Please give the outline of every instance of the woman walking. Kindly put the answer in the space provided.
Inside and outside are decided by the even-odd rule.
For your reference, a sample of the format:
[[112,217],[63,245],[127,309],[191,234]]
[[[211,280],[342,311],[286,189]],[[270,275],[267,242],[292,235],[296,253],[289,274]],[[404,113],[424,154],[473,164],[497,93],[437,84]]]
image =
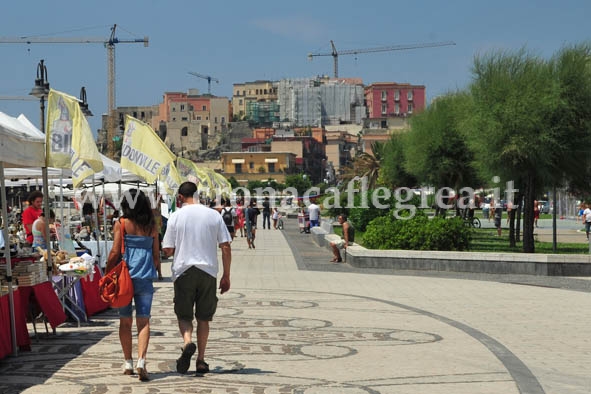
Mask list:
[[[122,218],[115,223],[114,230],[114,242],[107,261],[107,272],[116,266],[120,261],[122,257],[127,263],[134,288],[133,301],[128,305],[118,309],[120,319],[119,336],[125,360],[124,374],[133,375],[132,340],[132,303],[135,303],[136,317],[136,325],[138,333],[138,355],[136,370],[141,381],[149,380],[145,362],[150,336],[150,325],[149,321],[154,290],[153,283],[160,265],[160,257],[158,237],[158,230],[149,200],[144,193],[135,189],[130,189],[121,203]],[[124,235],[124,255],[121,256],[122,230]]]
[[235,232],[240,231],[240,236],[244,238],[244,232],[245,220],[243,204],[241,200],[237,201],[236,216]]

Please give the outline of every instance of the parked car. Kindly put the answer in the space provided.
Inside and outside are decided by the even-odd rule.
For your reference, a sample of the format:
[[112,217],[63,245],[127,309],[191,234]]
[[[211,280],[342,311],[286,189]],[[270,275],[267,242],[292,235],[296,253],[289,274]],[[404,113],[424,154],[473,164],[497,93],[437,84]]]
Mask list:
[[540,208],[540,213],[543,214],[547,214],[551,213],[551,209],[550,204],[548,201],[545,201],[541,200],[543,201],[538,201],[538,204]]

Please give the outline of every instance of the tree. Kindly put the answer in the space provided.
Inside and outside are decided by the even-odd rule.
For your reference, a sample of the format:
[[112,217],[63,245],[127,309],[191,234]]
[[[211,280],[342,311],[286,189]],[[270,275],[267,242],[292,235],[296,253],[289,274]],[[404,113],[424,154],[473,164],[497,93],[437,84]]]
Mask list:
[[404,165],[405,161],[404,142],[404,138],[405,134],[399,133],[393,133],[383,148],[383,157],[381,161],[380,172],[378,183],[386,185],[393,189],[400,187],[411,187],[419,185],[417,179],[406,170]]
[[285,183],[286,187],[290,187],[295,188],[300,196],[304,194],[306,190],[310,189],[312,185],[310,180],[308,176],[303,174],[295,174],[286,176],[286,180]]
[[522,190],[524,197],[524,218],[523,251],[531,253],[535,251],[533,232],[533,202],[536,197],[536,189],[551,181],[553,168],[559,155],[557,148],[560,144],[560,139],[552,126],[552,119],[558,107],[560,98],[556,80],[552,76],[552,71],[546,62],[522,49],[514,53],[499,51],[475,58],[473,69],[474,80],[470,87],[474,104],[472,114],[466,122],[470,146],[477,153],[481,170],[488,173],[494,173],[504,179],[512,179],[521,178],[522,182],[518,187]]
[[444,187],[450,187],[457,191],[460,187],[475,186],[478,182],[473,164],[474,155],[465,142],[465,135],[461,125],[471,105],[471,97],[466,93],[459,92],[448,94],[437,99],[435,103],[421,113],[411,118],[411,128],[404,140],[404,149],[405,169],[423,184],[433,185],[437,189]]
[[345,184],[357,176],[363,177],[367,177],[367,184],[369,189],[374,189],[378,181],[379,173],[381,165],[381,160],[384,154],[384,143],[377,141],[371,143],[372,150],[372,154],[365,152],[359,152],[353,160],[352,166],[345,170],[343,178]]

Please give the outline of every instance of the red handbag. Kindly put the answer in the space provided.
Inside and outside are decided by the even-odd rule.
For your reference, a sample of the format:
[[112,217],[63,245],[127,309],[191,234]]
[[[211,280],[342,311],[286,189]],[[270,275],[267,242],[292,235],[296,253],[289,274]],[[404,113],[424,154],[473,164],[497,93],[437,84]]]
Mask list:
[[[126,262],[122,259],[120,263],[99,280],[99,292],[102,300],[110,304],[111,307],[116,308],[126,307],[132,300],[134,292],[133,283]],[[121,229],[121,255],[123,256],[125,247],[124,243],[125,227],[124,219],[120,219]]]

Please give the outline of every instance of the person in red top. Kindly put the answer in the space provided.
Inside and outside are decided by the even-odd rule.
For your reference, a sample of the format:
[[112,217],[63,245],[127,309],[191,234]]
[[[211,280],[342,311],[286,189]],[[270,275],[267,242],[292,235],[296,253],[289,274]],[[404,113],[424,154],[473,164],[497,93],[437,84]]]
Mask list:
[[23,212],[22,217],[22,221],[26,234],[26,241],[30,244],[34,243],[33,242],[32,225],[39,217],[43,211],[42,209],[43,199],[43,194],[39,191],[34,191],[29,194],[27,201],[29,202],[29,207]]

